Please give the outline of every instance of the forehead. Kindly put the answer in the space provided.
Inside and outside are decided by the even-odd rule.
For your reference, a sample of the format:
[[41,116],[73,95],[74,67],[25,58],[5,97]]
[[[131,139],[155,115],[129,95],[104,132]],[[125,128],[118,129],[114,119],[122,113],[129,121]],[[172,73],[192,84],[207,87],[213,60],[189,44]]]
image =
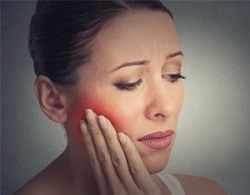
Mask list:
[[181,50],[181,46],[176,32],[174,23],[170,16],[166,13],[162,12],[150,11],[139,11],[124,14],[115,19],[111,22],[109,26],[105,27],[97,36],[94,41],[95,49],[93,53],[94,61],[95,59],[99,60],[100,56],[102,61],[107,61],[110,63],[123,63],[130,60],[134,60],[147,59],[152,57],[150,56],[158,56],[165,55],[165,57],[168,53],[175,52]]

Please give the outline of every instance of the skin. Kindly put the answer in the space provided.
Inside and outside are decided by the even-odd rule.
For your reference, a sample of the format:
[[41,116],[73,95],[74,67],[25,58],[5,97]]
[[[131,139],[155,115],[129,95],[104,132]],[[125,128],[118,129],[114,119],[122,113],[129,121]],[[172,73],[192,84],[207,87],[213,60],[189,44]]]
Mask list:
[[[118,192],[122,194],[170,194],[168,189],[155,174],[163,169],[167,164],[176,135],[178,117],[182,106],[184,95],[183,80],[179,79],[175,82],[167,75],[172,74],[180,74],[183,57],[180,52],[181,46],[172,20],[167,13],[159,12],[137,12],[135,13],[128,13],[117,18],[106,28],[101,31],[94,41],[95,48],[91,62],[80,67],[77,71],[78,82],[69,89],[54,85],[48,78],[41,76],[36,79],[35,90],[42,110],[52,121],[64,123],[68,138],[68,145],[64,152],[50,165],[19,190],[16,194],[82,194],[114,194]],[[205,179],[189,176],[177,175],[187,194],[225,194],[221,188]],[[174,131],[172,142],[169,147],[159,150],[154,150],[138,141],[138,138],[157,131],[164,131],[169,129]],[[142,78],[141,84],[129,91],[119,90],[116,83],[133,83]],[[144,65],[127,66],[117,69],[122,63],[141,61],[148,61]],[[173,57],[173,53],[178,54]],[[93,109],[93,113],[88,109]],[[79,124],[81,120],[81,130]]]
[[[170,129],[175,132],[173,142],[176,134],[178,116],[180,112],[184,96],[183,81],[179,80],[173,83],[167,78],[162,78],[162,75],[171,74],[180,74],[183,56],[179,55],[165,60],[168,55],[176,52],[181,51],[180,41],[175,30],[173,20],[165,13],[160,13],[145,14],[145,13],[128,15],[114,21],[113,24],[101,32],[95,41],[96,48],[92,62],[80,68],[78,72],[79,80],[77,88],[76,86],[77,95],[69,123],[69,129],[78,131],[79,121],[84,115],[84,110],[91,107],[97,114],[101,114],[110,119],[115,128],[119,132],[123,132],[131,138],[149,172],[154,173],[160,171],[166,166],[172,145],[168,148],[157,152],[149,148],[136,139],[157,131],[164,131]],[[142,84],[130,91],[121,91],[113,84],[121,82],[134,82],[142,78]],[[149,63],[144,65],[137,65],[125,67],[112,71],[120,65],[126,62],[134,62],[148,59]],[[144,20],[145,15],[149,15],[150,20]],[[112,36],[112,41],[109,40]]]

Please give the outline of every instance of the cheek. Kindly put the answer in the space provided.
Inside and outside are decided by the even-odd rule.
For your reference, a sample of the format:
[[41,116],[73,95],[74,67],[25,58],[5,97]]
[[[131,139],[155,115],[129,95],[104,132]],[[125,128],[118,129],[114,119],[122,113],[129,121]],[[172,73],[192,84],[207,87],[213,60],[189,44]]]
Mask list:
[[178,101],[178,107],[179,113],[181,109],[183,104],[185,93],[184,87],[183,84],[180,86],[179,93],[178,92],[179,96],[176,98]]
[[109,119],[115,128],[117,132],[121,132],[128,133],[129,131],[129,124],[131,123],[131,119],[135,116],[126,104],[121,104],[122,101],[117,99],[106,98],[106,102],[104,97],[95,98],[91,97],[92,98],[85,98],[77,102],[75,107],[70,115],[71,119],[70,118],[71,123],[74,127],[74,129],[79,129],[79,124],[80,120],[86,120],[85,110],[87,109],[91,109],[98,115],[102,115]]
[[180,81],[179,85],[175,88],[175,91],[174,89],[172,93],[171,97],[172,96],[176,107],[175,108],[175,112],[174,110],[175,115],[177,115],[178,116],[181,110],[183,104],[185,92],[184,90],[183,81]]

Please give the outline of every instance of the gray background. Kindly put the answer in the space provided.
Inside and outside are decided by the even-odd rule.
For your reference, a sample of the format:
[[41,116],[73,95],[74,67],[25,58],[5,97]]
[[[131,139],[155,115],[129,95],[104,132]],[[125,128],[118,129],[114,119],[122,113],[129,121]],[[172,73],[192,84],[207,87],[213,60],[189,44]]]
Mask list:
[[[169,2],[165,4],[173,12],[184,50],[185,58],[183,73],[187,78],[185,82],[186,96],[183,109],[180,118],[177,140],[172,153],[171,159],[166,171],[172,173],[179,173],[196,175],[210,178],[222,185],[229,194],[244,195],[250,194],[249,184],[250,180],[250,134],[249,130],[250,122],[250,110],[249,97],[250,81],[249,77],[250,71],[249,59],[250,43],[250,2]],[[28,24],[34,9],[35,2],[9,2],[2,2],[1,50],[2,54],[1,77],[1,123],[2,168],[1,179],[2,185],[1,190],[3,195],[12,193],[47,165],[62,152],[66,144],[64,132],[60,125],[49,121],[40,110],[33,91],[33,82],[35,77],[33,72],[32,63],[27,50],[27,42]]]

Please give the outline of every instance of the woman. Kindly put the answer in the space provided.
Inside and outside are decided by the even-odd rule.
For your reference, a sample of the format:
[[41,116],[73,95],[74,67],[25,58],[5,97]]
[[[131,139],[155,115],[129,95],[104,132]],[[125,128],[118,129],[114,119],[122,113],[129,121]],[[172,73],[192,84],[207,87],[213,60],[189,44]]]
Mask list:
[[181,72],[183,57],[180,41],[175,30],[172,14],[159,1],[60,1],[38,1],[36,12],[32,18],[30,30],[29,49],[34,62],[34,66],[37,77],[35,81],[35,91],[42,111],[52,120],[58,123],[62,123],[67,133],[68,143],[64,152],[46,168],[20,189],[16,194],[75,194],[189,194],[226,194],[216,183],[207,179],[184,175],[164,175],[159,173],[167,165],[172,147],[176,137],[177,122],[184,96],[183,82]]

